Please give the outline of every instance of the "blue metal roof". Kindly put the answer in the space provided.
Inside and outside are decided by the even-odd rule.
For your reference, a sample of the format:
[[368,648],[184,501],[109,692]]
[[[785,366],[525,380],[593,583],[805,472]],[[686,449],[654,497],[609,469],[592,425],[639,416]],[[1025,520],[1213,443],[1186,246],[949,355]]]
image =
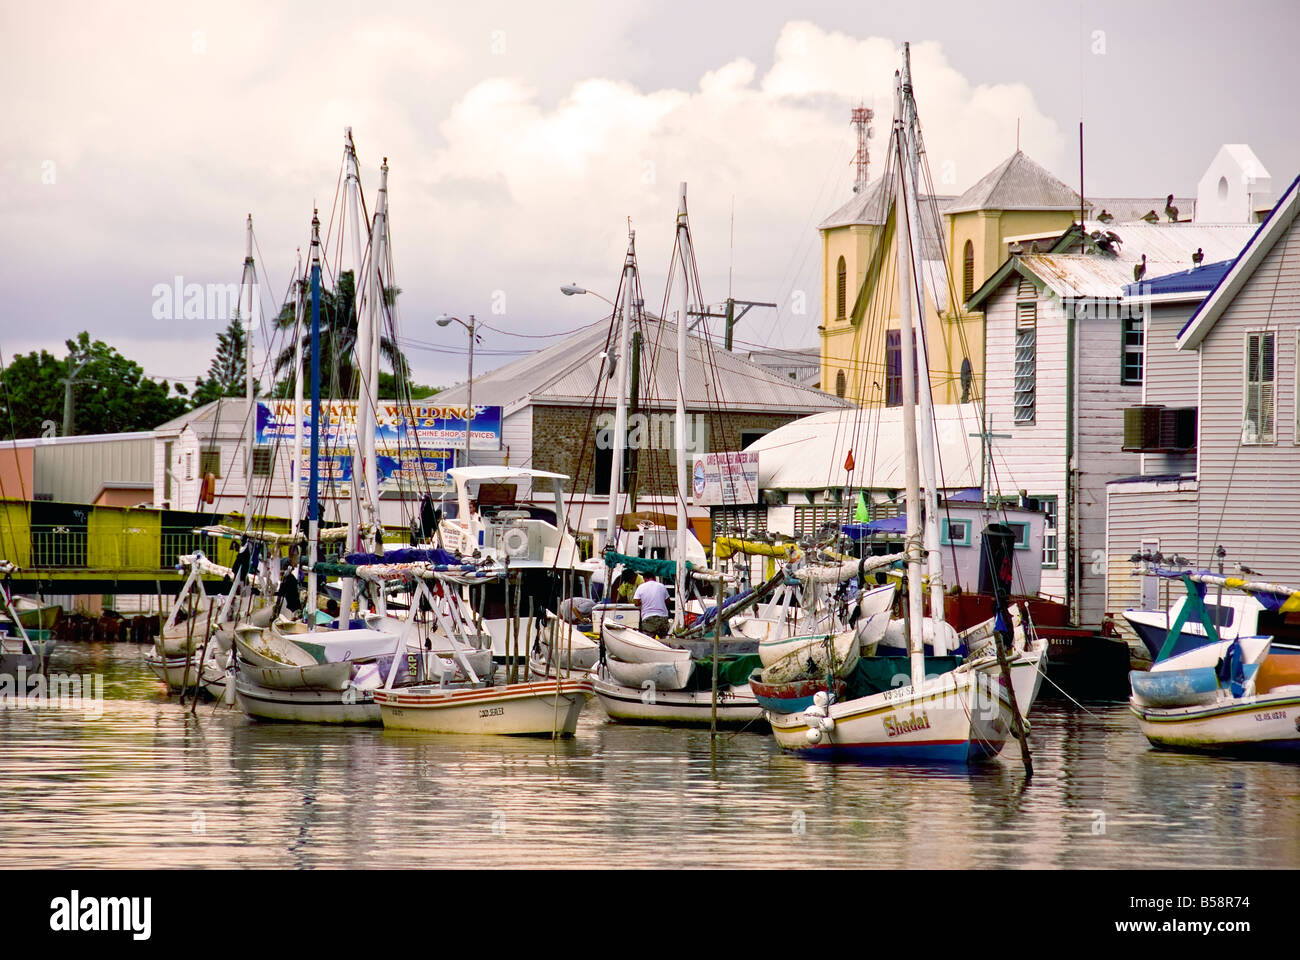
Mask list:
[[1203,264],[1188,270],[1162,276],[1127,285],[1124,289],[1124,296],[1134,296],[1201,292],[1208,293],[1214,289],[1235,263],[1235,259],[1209,264]]

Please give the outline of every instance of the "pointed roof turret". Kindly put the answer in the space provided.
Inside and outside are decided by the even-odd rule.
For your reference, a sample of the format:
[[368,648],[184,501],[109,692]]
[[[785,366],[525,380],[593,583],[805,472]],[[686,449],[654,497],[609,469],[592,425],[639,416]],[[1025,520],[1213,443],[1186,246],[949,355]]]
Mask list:
[[946,208],[945,213],[952,214],[978,210],[1079,210],[1079,195],[1068,186],[1030,158],[1023,151],[1017,150],[1013,155],[993,169]]

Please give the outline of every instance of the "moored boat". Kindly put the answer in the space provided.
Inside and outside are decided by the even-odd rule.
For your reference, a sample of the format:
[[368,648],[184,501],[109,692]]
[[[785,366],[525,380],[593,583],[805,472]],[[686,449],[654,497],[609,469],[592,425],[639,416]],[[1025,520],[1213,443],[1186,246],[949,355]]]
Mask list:
[[424,685],[375,690],[374,699],[385,728],[436,733],[571,737],[575,733],[579,717],[593,691],[592,682],[584,677],[493,685],[450,686]]

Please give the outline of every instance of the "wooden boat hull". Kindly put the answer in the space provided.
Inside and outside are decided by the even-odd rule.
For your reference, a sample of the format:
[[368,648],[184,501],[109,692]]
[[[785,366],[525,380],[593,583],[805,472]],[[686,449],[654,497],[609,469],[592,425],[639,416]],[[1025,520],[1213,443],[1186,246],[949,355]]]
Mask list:
[[1162,750],[1239,755],[1282,754],[1300,760],[1300,685],[1271,693],[1236,699],[1224,698],[1211,704],[1173,708],[1157,708],[1130,703],[1143,733],[1154,747]]
[[235,701],[247,717],[261,721],[286,722],[341,725],[378,725],[381,719],[378,706],[374,703],[373,692],[352,687],[342,691],[300,690],[275,690],[252,683],[241,675],[235,681]]
[[27,630],[53,630],[57,623],[62,612],[62,606],[55,604],[41,606],[37,605],[27,606],[21,603],[19,598],[15,598],[14,603],[19,621]]
[[226,680],[224,672],[216,663],[202,664],[197,653],[189,657],[182,656],[160,657],[156,651],[145,656],[145,665],[153,675],[166,684],[169,692],[173,693],[192,688],[197,684],[202,685],[207,692],[219,699],[224,692]]
[[773,643],[759,645],[759,655],[764,665],[762,676],[765,682],[774,684],[790,682],[810,674],[817,676],[830,672],[837,676],[845,676],[852,671],[860,656],[860,644],[855,628],[828,638],[824,635],[794,637]]
[[385,728],[435,733],[458,734],[571,737],[575,733],[579,718],[593,692],[590,680],[574,678],[557,681],[536,681],[463,689],[428,686],[377,690],[374,695]]
[[1141,706],[1166,708],[1207,704],[1216,701],[1220,695],[1221,683],[1217,675],[1216,665],[1233,643],[1240,643],[1244,659],[1243,671],[1247,681],[1252,679],[1270,644],[1269,638],[1247,637],[1203,645],[1155,664],[1149,671],[1133,671],[1130,675],[1133,703]]
[[608,654],[627,663],[661,663],[692,659],[689,650],[671,647],[633,628],[616,624],[612,621],[606,623],[602,635]]
[[[826,680],[799,680],[787,683],[775,684],[763,683],[756,674],[750,678],[750,686],[760,706],[765,710],[783,714],[798,713],[813,705],[815,693],[827,690]],[[836,680],[833,689],[836,699],[842,699],[846,688],[844,680]]]
[[[909,686],[831,705],[826,713],[835,721],[832,729],[820,730],[817,719],[805,713],[789,714],[767,713],[778,744],[785,750],[810,759],[872,763],[976,763],[994,758],[1003,748],[1010,728],[1011,712],[1006,692],[999,680],[984,671],[960,668],[925,681],[918,691]],[[810,741],[809,731],[817,728],[820,734]]]
[[[609,718],[617,722],[639,724],[660,724],[676,726],[709,726],[712,718],[712,690],[692,691],[649,690],[624,686],[608,678],[593,678],[595,692]],[[745,726],[760,730],[764,719],[764,712],[749,685],[730,687],[720,690],[717,711],[718,725]]]
[[611,678],[619,684],[640,690],[645,689],[647,684],[653,685],[654,689],[665,691],[681,690],[689,681],[695,667],[694,660],[682,660],[666,663],[628,663],[612,658],[607,658],[607,665]]
[[246,676],[251,683],[271,689],[284,690],[322,690],[343,691],[349,684],[353,665],[347,662],[320,664],[305,666],[269,666],[257,665],[242,661],[239,667],[240,674]]

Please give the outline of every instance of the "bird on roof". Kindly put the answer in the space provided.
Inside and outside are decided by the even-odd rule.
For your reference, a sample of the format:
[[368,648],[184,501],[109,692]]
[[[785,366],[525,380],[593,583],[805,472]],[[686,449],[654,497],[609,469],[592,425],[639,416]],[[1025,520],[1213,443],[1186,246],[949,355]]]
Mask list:
[[1134,266],[1133,276],[1136,283],[1142,280],[1146,272],[1146,255],[1142,254],[1142,262]]
[[1018,255],[1024,252],[1024,247],[1020,242],[1014,241],[1008,245],[1008,250],[1011,255]]
[[1149,223],[1155,223],[1159,221],[1159,217],[1154,210],[1149,210],[1141,219]]
[[1108,224],[1112,222],[1115,218],[1109,212],[1103,209],[1098,217],[1098,220],[1103,223]]
[[1178,209],[1172,205],[1174,197],[1171,193],[1167,198],[1165,212],[1168,217],[1170,222],[1177,222],[1178,218]]
[[1192,256],[1192,260],[1195,265],[1199,265],[1203,262],[1204,258],[1203,248],[1198,247],[1197,251]]

